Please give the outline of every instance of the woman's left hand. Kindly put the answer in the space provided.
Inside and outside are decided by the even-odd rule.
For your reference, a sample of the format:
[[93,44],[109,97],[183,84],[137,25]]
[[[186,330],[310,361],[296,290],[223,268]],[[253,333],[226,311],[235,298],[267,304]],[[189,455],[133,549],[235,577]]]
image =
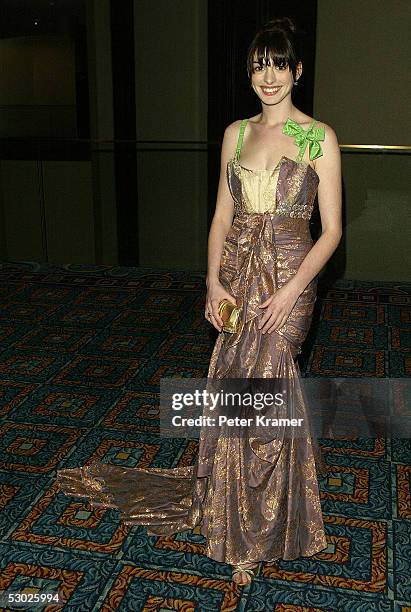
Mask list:
[[280,288],[264,302],[259,306],[266,309],[261,318],[258,327],[263,333],[271,333],[282,327],[285,323],[297,300],[300,294],[293,286],[288,283]]

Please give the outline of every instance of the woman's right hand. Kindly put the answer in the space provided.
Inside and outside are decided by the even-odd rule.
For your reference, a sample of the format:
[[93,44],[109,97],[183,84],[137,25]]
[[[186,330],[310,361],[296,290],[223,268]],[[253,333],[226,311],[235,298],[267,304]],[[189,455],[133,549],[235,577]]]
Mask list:
[[237,305],[234,297],[230,293],[229,294],[218,280],[208,285],[205,306],[205,318],[220,332],[222,331],[223,321],[218,313],[218,308],[220,303],[223,299],[227,299],[234,304]]

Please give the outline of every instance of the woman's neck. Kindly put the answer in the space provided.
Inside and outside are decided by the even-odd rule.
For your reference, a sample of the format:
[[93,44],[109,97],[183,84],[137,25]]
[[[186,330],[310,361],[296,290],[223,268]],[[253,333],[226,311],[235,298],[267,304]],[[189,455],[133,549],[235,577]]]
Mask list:
[[291,104],[287,104],[280,108],[279,105],[271,106],[263,106],[262,111],[256,120],[256,122],[262,125],[269,127],[275,127],[281,124],[285,123],[288,118],[293,118],[296,114],[296,108]]

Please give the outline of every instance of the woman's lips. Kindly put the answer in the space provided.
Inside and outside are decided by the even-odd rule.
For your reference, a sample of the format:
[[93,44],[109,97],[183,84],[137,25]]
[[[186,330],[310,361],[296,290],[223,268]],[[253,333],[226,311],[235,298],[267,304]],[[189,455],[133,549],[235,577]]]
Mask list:
[[262,90],[264,95],[271,96],[275,95],[281,88],[281,86],[273,88],[269,88],[261,87]]

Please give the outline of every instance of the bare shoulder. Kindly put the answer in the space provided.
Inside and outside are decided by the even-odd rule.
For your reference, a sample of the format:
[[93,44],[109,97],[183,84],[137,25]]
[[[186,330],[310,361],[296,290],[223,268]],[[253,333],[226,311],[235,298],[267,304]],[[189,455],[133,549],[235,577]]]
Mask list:
[[225,129],[223,138],[222,147],[222,160],[224,164],[225,162],[233,156],[235,151],[240,129],[241,120],[237,120],[228,125]]
[[329,125],[324,122],[316,120],[315,128],[323,128],[324,132],[324,140],[321,141],[322,155],[316,161],[315,169],[316,168],[318,172],[322,167],[324,168],[336,164],[340,164],[341,154],[337,135],[334,129]]
[[320,141],[322,153],[315,161],[315,169],[321,180],[323,185],[328,184],[330,180],[340,180],[341,168],[341,153],[337,136],[335,130],[329,125],[318,120],[314,128],[323,128],[324,132],[324,140]]
[[329,125],[321,121],[316,121],[315,128],[324,128],[324,149],[328,149],[330,150],[339,148],[338,138],[336,133],[334,129]]
[[224,137],[225,138],[232,139],[238,137],[238,135],[242,119],[240,119],[231,123],[225,128]]

